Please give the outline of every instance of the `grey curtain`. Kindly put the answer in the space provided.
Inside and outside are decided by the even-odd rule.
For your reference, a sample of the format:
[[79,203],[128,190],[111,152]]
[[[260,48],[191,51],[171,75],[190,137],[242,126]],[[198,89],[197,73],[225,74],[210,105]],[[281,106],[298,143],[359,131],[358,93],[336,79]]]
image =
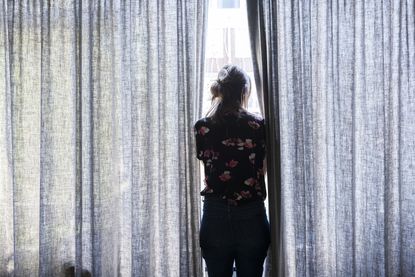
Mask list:
[[269,205],[274,212],[271,219],[274,223],[273,274],[283,276],[415,276],[415,270],[415,158],[415,36],[415,5],[413,0],[395,1],[285,1],[281,0],[269,1],[256,0],[251,2],[252,11],[250,23],[251,41],[257,65],[257,79],[263,87],[265,110],[269,126],[268,136],[272,153],[280,156],[272,160],[270,167],[269,190],[275,191]]
[[1,1],[0,14],[0,208],[0,276],[63,276],[66,267],[74,266],[77,276],[83,268],[95,276],[201,276],[201,263],[198,241],[199,214],[200,206],[198,165],[195,158],[193,136],[191,128],[200,113],[206,4],[203,0],[139,1]]
[[255,81],[260,107],[266,122],[267,152],[267,173],[269,218],[271,230],[271,245],[266,262],[264,276],[284,276],[283,271],[284,263],[282,249],[281,234],[283,226],[281,222],[281,159],[280,136],[278,75],[278,49],[276,32],[277,28],[275,3],[272,1],[252,0],[247,2],[247,13]]

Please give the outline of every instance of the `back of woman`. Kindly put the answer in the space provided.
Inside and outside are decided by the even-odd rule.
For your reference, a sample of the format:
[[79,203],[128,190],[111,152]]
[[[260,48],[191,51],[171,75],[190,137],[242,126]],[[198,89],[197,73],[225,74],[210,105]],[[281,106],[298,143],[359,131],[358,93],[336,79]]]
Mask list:
[[205,176],[205,187],[201,194],[208,197],[212,196],[221,197],[228,200],[232,205],[242,205],[248,202],[266,199],[266,192],[264,178],[263,161],[265,156],[264,123],[263,119],[247,112],[242,112],[237,115],[233,114],[225,115],[222,121],[216,121],[209,117],[201,119],[195,124],[197,147],[197,157],[204,162]]
[[212,106],[206,117],[197,121],[194,126],[197,149],[197,158],[203,162],[205,177],[205,186],[201,193],[204,198],[203,215],[200,230],[200,244],[210,277],[232,276],[234,262],[238,277],[249,277],[262,276],[263,264],[270,242],[269,222],[266,216],[264,201],[266,197],[266,191],[264,179],[265,163],[265,135],[264,120],[259,116],[246,111],[251,85],[248,75],[238,66],[226,65],[218,72],[218,79],[211,85],[212,101]]

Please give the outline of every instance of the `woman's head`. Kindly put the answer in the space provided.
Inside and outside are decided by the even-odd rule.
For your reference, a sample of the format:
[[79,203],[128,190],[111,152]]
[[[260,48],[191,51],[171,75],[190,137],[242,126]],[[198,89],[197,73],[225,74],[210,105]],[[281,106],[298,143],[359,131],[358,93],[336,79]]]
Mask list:
[[251,89],[251,85],[250,78],[244,70],[238,66],[234,65],[226,65],[218,72],[218,77],[211,85],[210,89],[212,96],[212,106],[208,113],[209,116],[218,118],[230,112],[237,112],[244,108],[246,108]]

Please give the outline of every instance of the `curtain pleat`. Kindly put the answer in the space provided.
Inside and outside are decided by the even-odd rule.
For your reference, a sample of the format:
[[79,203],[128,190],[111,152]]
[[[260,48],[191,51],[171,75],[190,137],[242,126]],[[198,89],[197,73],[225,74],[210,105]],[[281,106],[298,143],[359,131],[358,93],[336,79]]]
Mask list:
[[204,35],[207,8],[205,1],[100,1],[3,1],[0,8],[1,91],[0,138],[0,276],[63,276],[72,266],[77,276],[85,269],[95,276],[200,276],[202,272],[198,236],[200,205],[198,164],[195,158],[192,126],[201,113],[203,75]]
[[[278,187],[278,179],[269,178],[270,189],[274,184],[280,190],[281,198],[270,198],[270,208],[275,208],[281,217],[280,233],[274,233],[274,239],[282,248],[279,258],[274,257],[274,270],[278,268],[280,276],[409,276],[415,275],[414,228],[415,188],[414,183],[415,125],[411,119],[415,116],[415,92],[414,1],[318,1],[314,2],[292,1],[258,1],[250,4],[259,7],[259,15],[265,23],[265,29],[259,30],[260,20],[251,20],[251,44],[257,56],[257,82],[262,81],[265,105],[269,105],[269,112],[265,112],[270,130],[279,124],[279,133],[268,132],[272,152],[276,138],[280,137],[281,163],[270,163],[270,171],[275,172],[274,166],[281,168],[281,188]],[[265,33],[265,39],[257,40],[259,31]],[[273,253],[278,255],[278,247],[274,246]],[[278,215],[270,219],[278,223]],[[260,76],[268,76],[268,83]],[[276,225],[273,232],[279,232]]]
[[254,1],[247,1],[247,13],[255,81],[260,107],[266,122],[267,152],[267,181],[268,187],[269,217],[271,232],[271,246],[266,261],[265,276],[284,276],[283,271],[284,263],[282,249],[283,244],[281,234],[283,225],[281,223],[281,204],[281,161],[280,134],[278,77],[278,55],[276,29],[277,20],[275,3],[272,1],[252,0]]

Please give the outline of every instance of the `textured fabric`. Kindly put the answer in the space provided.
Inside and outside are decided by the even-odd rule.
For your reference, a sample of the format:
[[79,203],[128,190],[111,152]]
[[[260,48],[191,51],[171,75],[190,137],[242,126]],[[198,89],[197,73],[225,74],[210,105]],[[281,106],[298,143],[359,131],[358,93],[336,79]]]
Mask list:
[[247,2],[247,14],[255,82],[261,110],[265,117],[266,125],[265,131],[266,131],[267,163],[268,205],[269,209],[268,213],[269,217],[271,232],[271,246],[266,261],[266,267],[264,276],[284,276],[283,271],[284,264],[282,250],[281,234],[282,230],[281,219],[281,170],[280,135],[278,81],[277,71],[278,63],[278,54],[276,28],[276,7],[274,1],[253,0]]
[[[415,210],[415,84],[415,10],[414,1],[282,1],[258,1],[259,16],[265,23],[265,41],[260,39],[259,32],[253,33],[258,45],[266,44],[266,59],[257,59],[261,66],[268,79],[265,83],[264,98],[270,109],[266,114],[268,121],[279,118],[281,157],[281,234],[282,258],[274,257],[274,263],[282,276],[415,276],[415,219],[413,215]],[[252,20],[250,24],[258,24],[259,20]],[[270,203],[271,209],[279,203]]]
[[200,204],[198,163],[196,159],[192,124],[200,115],[206,1],[59,1],[2,1],[0,5],[0,107],[0,276],[62,276],[64,266],[76,265],[76,271],[88,270],[95,276],[201,276],[201,259],[198,238]]
[[216,122],[210,117],[200,119],[194,125],[196,141],[197,153],[197,158],[204,162],[205,187],[201,193],[202,196],[217,196],[232,202],[235,206],[257,200],[265,200],[266,196],[266,192],[264,178],[263,162],[265,157],[265,143],[264,120],[255,114],[247,113],[242,113],[239,115],[225,115],[222,122]]

